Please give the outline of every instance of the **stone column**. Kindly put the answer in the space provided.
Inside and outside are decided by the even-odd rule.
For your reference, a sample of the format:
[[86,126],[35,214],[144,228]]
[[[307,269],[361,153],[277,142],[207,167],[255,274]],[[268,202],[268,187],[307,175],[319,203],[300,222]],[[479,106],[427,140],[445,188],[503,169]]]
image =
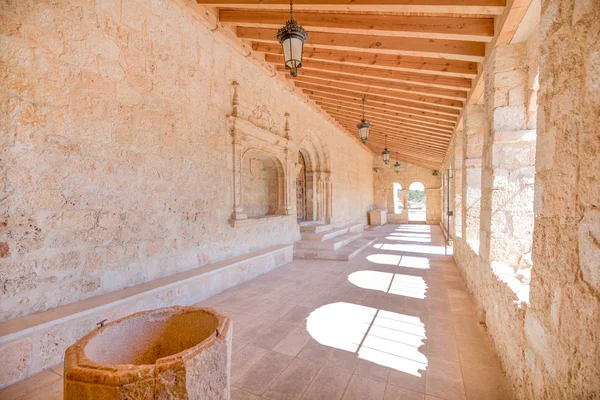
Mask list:
[[306,208],[306,220],[316,220],[316,185],[315,172],[310,172],[306,171],[306,203],[307,201]]
[[464,122],[465,134],[463,144],[463,160],[464,170],[462,176],[463,181],[462,188],[463,193],[462,196],[463,201],[462,222],[463,238],[478,250],[479,245],[480,219],[481,205],[480,207],[481,191],[482,157],[484,134],[486,130],[486,117],[484,105],[475,104],[467,106],[464,118]]
[[490,56],[485,73],[485,95],[487,127],[484,137],[482,163],[482,174],[480,251],[483,261],[491,263],[497,262],[517,266],[523,254],[531,251],[533,223],[533,195],[536,131],[527,129],[526,122],[527,118],[526,99],[528,72],[526,47],[523,43],[497,46]]
[[297,214],[296,189],[296,160],[295,153],[289,147],[285,149],[285,155],[284,176],[282,180],[285,187],[279,189],[283,191],[284,201],[282,213],[285,215],[293,215]]
[[326,210],[325,215],[325,223],[330,223],[332,216],[332,190],[331,173],[327,172],[325,179],[325,194],[324,192]]
[[247,136],[242,133],[237,131],[233,127],[232,131],[233,141],[232,139],[233,155],[233,196],[234,194],[233,203],[233,212],[231,218],[235,220],[247,218],[247,214],[245,214],[243,209],[242,188],[242,162],[243,142]]
[[463,193],[462,189],[463,161],[463,149],[464,131],[462,128],[455,131],[454,139],[453,154],[454,158],[453,162],[454,166],[453,176],[454,182],[454,208],[453,206],[454,214],[454,238],[462,238],[462,217],[463,201],[462,197]]

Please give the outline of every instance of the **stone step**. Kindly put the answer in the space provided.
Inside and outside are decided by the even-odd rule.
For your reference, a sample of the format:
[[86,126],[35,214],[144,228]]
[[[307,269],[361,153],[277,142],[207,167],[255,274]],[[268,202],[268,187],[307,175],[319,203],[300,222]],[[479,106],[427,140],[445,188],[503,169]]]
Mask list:
[[332,226],[328,224],[315,223],[315,221],[307,221],[311,223],[305,223],[303,222],[299,223],[300,228],[300,232],[305,233],[319,233],[328,231],[332,229]]
[[376,239],[372,237],[361,237],[346,245],[337,250],[306,249],[302,248],[294,248],[294,258],[311,259],[332,260],[345,261],[349,261],[373,243]]
[[361,237],[363,233],[344,233],[346,234],[336,235],[335,237],[328,240],[302,240],[295,243],[295,247],[306,249],[317,249],[336,250],[340,248]]
[[309,241],[325,241],[330,240],[347,233],[359,233],[363,232],[364,228],[362,224],[353,224],[337,228],[330,228],[329,230],[320,232],[302,232],[302,239]]

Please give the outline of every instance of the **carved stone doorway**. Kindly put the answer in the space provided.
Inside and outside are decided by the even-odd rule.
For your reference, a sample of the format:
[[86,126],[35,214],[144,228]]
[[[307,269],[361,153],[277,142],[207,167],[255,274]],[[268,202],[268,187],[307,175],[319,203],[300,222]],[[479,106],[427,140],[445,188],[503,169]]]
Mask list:
[[297,221],[304,221],[306,218],[306,206],[307,202],[306,195],[306,165],[304,157],[300,151],[298,154],[298,160],[296,164],[296,170],[297,174],[296,179],[296,186],[297,208]]

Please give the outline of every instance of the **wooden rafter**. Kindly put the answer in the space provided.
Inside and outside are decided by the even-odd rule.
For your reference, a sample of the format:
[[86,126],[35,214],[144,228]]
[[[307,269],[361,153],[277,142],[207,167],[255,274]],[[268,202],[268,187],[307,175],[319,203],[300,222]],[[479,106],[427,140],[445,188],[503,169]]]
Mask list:
[[294,0],[295,19],[310,33],[304,47],[303,64],[298,77],[291,79],[284,67],[281,45],[275,40],[276,32],[289,17],[289,0],[196,0],[197,5],[189,6],[206,20],[206,25],[227,38],[235,37],[241,52],[280,79],[284,76],[295,88],[294,92],[331,117],[350,135],[357,137],[356,125],[362,117],[363,109],[362,98],[367,100],[364,108],[366,119],[372,124],[368,147],[375,152],[382,151],[386,134],[390,151],[399,153],[400,161],[437,169],[443,160],[455,128],[460,124],[464,107],[482,92],[482,66],[495,43],[506,43],[530,0]]
[[[294,5],[295,10],[318,11],[344,11],[367,12],[391,12],[414,13],[432,13],[466,15],[500,15],[504,9],[506,3],[505,0],[325,0],[295,0]],[[284,10],[289,9],[289,1],[283,0],[197,0],[198,4],[222,8],[232,8]]]
[[[307,43],[314,47],[342,50],[357,49],[367,52],[415,56],[435,57],[467,61],[482,62],[485,52],[485,43],[440,39],[406,38],[400,40],[396,37],[368,35],[354,35],[320,32],[311,32]],[[277,29],[242,27],[237,27],[237,37],[253,41],[276,42]]]
[[[316,48],[306,45],[304,51],[303,57],[309,60],[313,59],[323,61],[335,62],[358,66],[365,65],[395,70],[413,72],[417,71],[424,74],[429,74],[451,76],[467,78],[474,78],[477,74],[477,63],[471,62],[433,58],[371,53],[359,51],[344,51]],[[252,48],[255,51],[273,55],[282,55],[282,50],[279,44],[260,42],[252,43]]]
[[[442,16],[386,15],[375,14],[339,13],[295,12],[295,18],[302,22],[303,27],[313,32],[322,32],[352,34],[365,34],[383,36],[460,40],[490,42],[494,33],[494,18],[477,18],[469,17],[463,18]],[[238,26],[278,29],[289,17],[289,13],[284,11],[238,10],[221,10],[219,14],[219,20],[224,23],[228,23]]]

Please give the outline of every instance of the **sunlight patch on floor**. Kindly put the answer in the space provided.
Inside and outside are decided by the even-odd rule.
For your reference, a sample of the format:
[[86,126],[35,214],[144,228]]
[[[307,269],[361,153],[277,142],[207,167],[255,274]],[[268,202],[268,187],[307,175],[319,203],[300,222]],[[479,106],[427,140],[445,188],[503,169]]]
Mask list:
[[361,288],[380,291],[392,294],[421,299],[425,299],[427,286],[425,281],[422,277],[409,275],[397,274],[386,272],[366,270],[354,272],[348,276],[348,280],[353,284]]
[[310,335],[318,342],[323,345],[355,353],[362,359],[405,373],[420,377],[427,367],[428,363],[426,356],[418,351],[426,338],[424,325],[418,317],[411,316],[344,302],[337,302],[320,307],[313,311],[307,319],[307,329]]

